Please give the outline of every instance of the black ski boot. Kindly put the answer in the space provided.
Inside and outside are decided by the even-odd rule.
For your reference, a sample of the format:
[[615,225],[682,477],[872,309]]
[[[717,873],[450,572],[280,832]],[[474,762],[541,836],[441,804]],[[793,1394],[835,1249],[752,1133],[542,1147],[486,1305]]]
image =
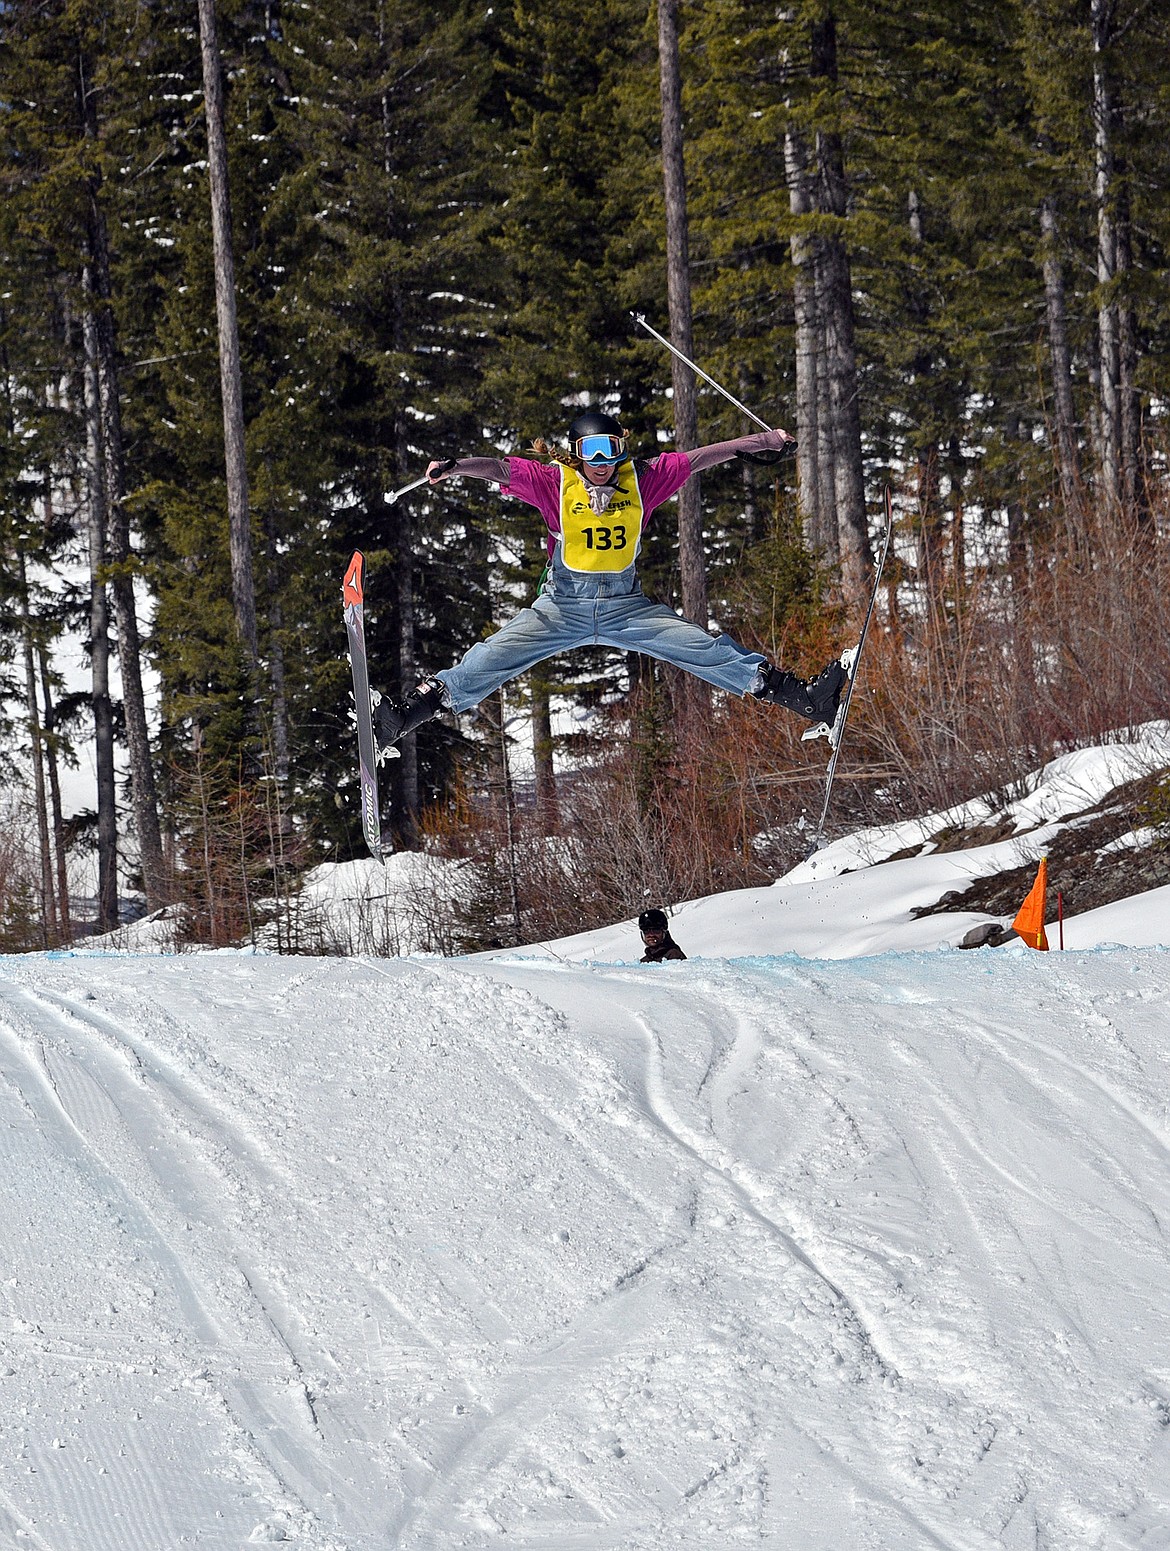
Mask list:
[[423,681],[410,691],[402,702],[395,702],[376,691],[371,691],[378,764],[396,756],[394,745],[411,732],[440,713],[446,703],[444,687],[439,680],[429,679]]
[[847,670],[840,659],[834,659],[813,679],[805,681],[788,671],[779,669],[769,664],[762,665],[757,676],[758,687],[753,683],[750,693],[762,701],[779,705],[798,714],[811,722],[832,727],[837,716],[842,690],[848,679]]

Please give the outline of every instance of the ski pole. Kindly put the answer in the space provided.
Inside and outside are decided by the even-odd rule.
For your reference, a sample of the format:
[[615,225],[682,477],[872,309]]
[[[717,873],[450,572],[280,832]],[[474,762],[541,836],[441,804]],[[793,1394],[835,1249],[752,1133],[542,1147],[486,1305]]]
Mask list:
[[[431,482],[429,473],[398,489],[386,493],[385,497],[387,504],[392,505],[401,497],[414,490]],[[457,460],[451,457],[442,462],[436,472],[442,473],[451,468]]]
[[668,339],[647,323],[645,317],[638,313],[630,313],[636,324],[642,328],[723,396],[746,416],[765,431],[774,429],[762,419],[738,400],[725,388],[711,377],[691,360]]

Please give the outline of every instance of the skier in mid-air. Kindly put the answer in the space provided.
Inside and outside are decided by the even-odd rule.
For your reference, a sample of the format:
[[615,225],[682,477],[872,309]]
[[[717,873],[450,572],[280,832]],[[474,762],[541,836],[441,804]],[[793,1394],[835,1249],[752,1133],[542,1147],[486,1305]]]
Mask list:
[[653,513],[695,474],[741,455],[781,451],[795,443],[781,428],[682,452],[666,452],[649,459],[632,457],[622,425],[609,415],[591,411],[578,416],[568,428],[569,454],[536,441],[532,449],[549,462],[523,457],[473,457],[429,463],[429,482],[465,476],[500,483],[503,492],[539,509],[547,527],[548,564],[537,599],[488,638],[472,646],[458,663],[420,681],[399,703],[373,693],[378,760],[388,758],[396,742],[446,708],[458,712],[472,708],[500,686],[552,655],[596,643],[644,653],[691,673],[723,690],[782,706],[813,722],[833,726],[847,672],[838,658],[807,682],[743,647],[726,634],[714,635],[643,595],[636,571],[642,537]]

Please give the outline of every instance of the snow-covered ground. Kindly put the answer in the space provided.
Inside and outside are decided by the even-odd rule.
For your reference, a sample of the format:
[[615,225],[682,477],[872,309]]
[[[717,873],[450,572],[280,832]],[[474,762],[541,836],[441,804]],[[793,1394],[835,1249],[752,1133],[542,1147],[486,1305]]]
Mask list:
[[940,952],[810,960],[787,956],[638,967],[556,960],[302,960],[243,954],[27,956],[0,960],[0,1427],[0,1546],[40,1551],[162,1551],[286,1540],[316,1551],[512,1546],[552,1551],[765,1545],[791,1551],[1170,1547],[1170,1038],[1170,953],[1122,948],[1092,953]]
[[[1147,1551],[1170,1547],[1170,952],[1170,889],[1158,889],[1066,921],[1067,952],[949,951],[981,914],[911,914],[968,880],[1037,860],[1058,829],[1117,785],[1170,761],[1170,728],[1158,724],[1126,744],[1064,756],[1010,797],[842,838],[775,885],[682,904],[671,923],[691,961],[644,969],[634,923],[477,959],[283,958],[263,953],[162,954],[166,922],[141,923],[99,951],[0,959],[0,1551],[155,1551],[285,1541],[316,1551],[437,1551],[505,1545],[549,1551],[654,1551],[764,1545],[788,1551]],[[426,941],[417,871],[455,865],[408,857],[322,869],[308,882],[300,926],[387,953]],[[930,836],[994,816],[1000,840],[964,851],[934,851]]]
[[[1124,740],[1064,754],[1030,776],[1016,792],[995,794],[905,821],[859,830],[836,840],[770,887],[735,891],[689,902],[646,901],[672,909],[675,935],[691,956],[721,957],[794,952],[815,958],[957,946],[972,928],[996,919],[1008,926],[1012,917],[953,911],[915,916],[975,880],[1038,861],[1059,834],[1117,787],[1170,766],[1170,723],[1156,722],[1128,731]],[[416,853],[390,855],[384,868],[369,859],[320,866],[309,873],[289,920],[260,934],[259,947],[290,942],[307,951],[399,955],[452,947],[451,901],[467,902],[476,882],[470,864]],[[1080,915],[1073,897],[1064,933],[1067,947],[1170,945],[1170,893],[1163,888]],[[531,948],[538,956],[612,962],[641,957],[640,938],[631,920]],[[174,950],[176,922],[166,914],[133,922],[100,941],[104,947],[138,952]],[[1004,835],[993,843],[940,852],[932,838],[941,832],[991,823]],[[1148,829],[1119,837],[1105,849],[1118,850],[1150,840]],[[1053,915],[1049,937],[1056,944],[1055,895],[1062,881],[1057,871],[1050,876]]]
[[[835,958],[958,946],[971,929],[996,918],[1006,927],[1012,918],[956,910],[915,917],[913,911],[934,906],[946,893],[962,890],[974,880],[1038,861],[1061,830],[1120,786],[1170,765],[1170,723],[1157,722],[1135,729],[1127,740],[1064,754],[1033,774],[1017,793],[987,797],[902,822],[856,831],[830,844],[769,887],[735,891],[684,903],[672,909],[672,934],[690,956],[721,957],[794,953],[813,958]],[[1170,888],[1160,888],[1079,915],[1074,908],[1064,926],[1066,948],[1081,949],[1103,945],[1170,946]],[[642,952],[635,921],[626,921],[523,951],[581,961],[637,960]],[[930,838],[948,829],[977,827],[991,820],[1008,832],[994,843],[938,852]],[[1058,943],[1055,895],[1062,879],[1050,873],[1049,944]],[[1000,952],[1028,952],[1020,943]]]

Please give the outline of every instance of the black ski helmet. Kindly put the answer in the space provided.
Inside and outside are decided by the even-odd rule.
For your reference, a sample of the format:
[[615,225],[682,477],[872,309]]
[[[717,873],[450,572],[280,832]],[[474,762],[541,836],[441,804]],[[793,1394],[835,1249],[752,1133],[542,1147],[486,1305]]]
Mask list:
[[625,435],[620,422],[613,417],[597,411],[586,411],[576,417],[569,427],[568,436],[570,444],[574,444],[584,437],[596,435],[605,435],[621,438]]
[[641,932],[668,932],[669,928],[668,918],[663,910],[655,908],[646,910],[640,914],[638,924]]

